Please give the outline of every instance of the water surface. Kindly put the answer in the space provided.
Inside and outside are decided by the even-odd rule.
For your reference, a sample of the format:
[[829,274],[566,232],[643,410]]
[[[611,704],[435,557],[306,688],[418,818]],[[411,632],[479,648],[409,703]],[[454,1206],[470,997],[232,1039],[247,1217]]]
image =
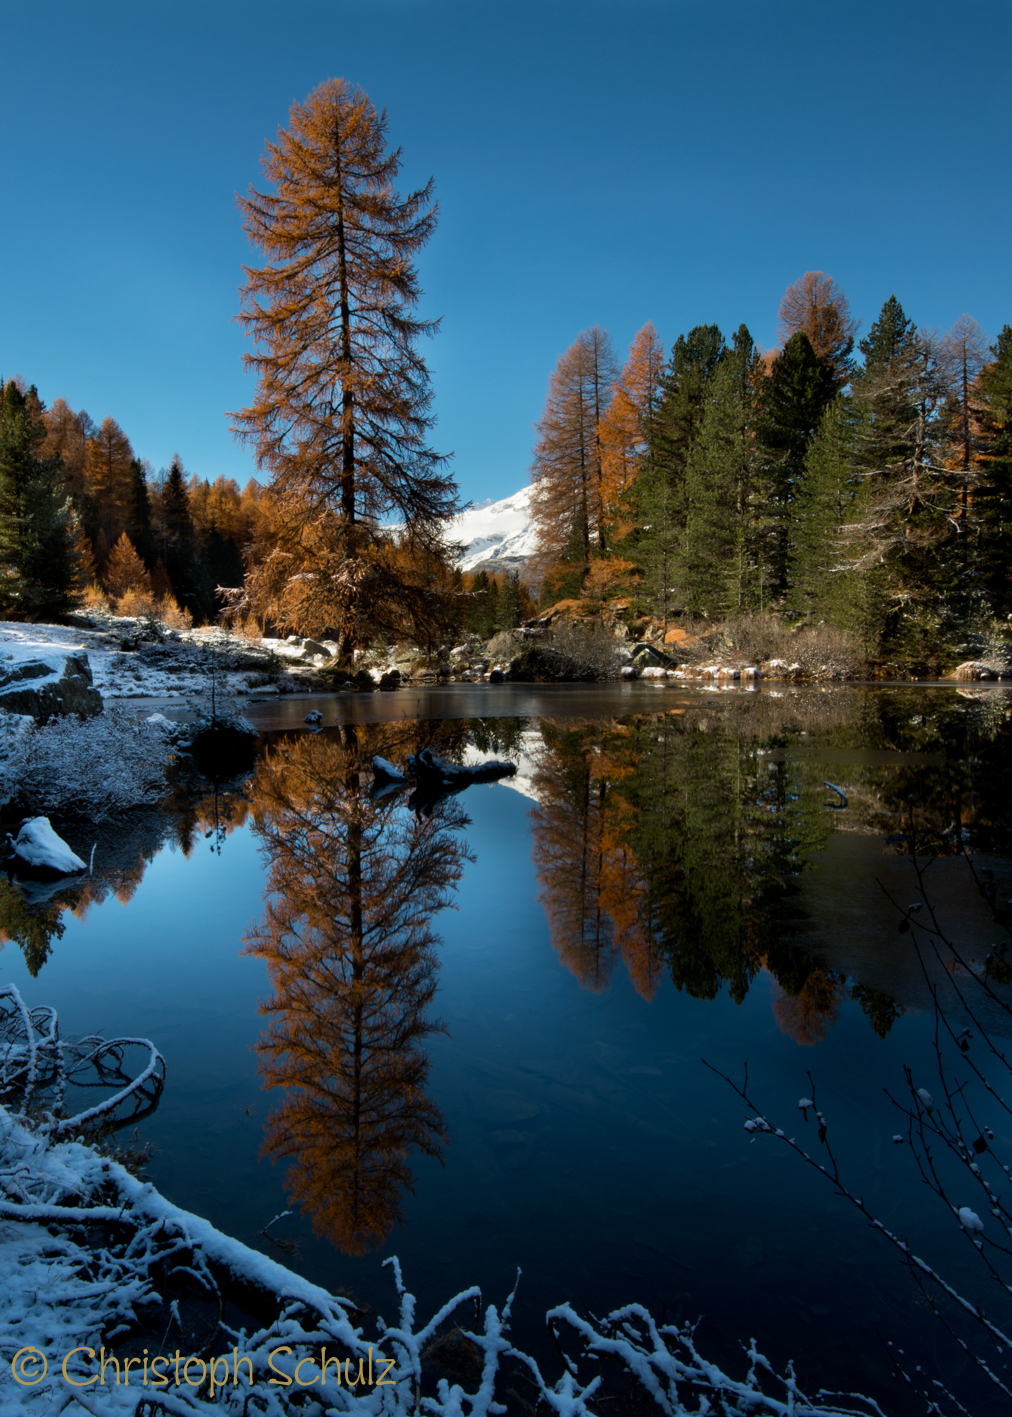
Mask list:
[[[701,1317],[700,1346],[720,1363],[741,1368],[740,1341],[754,1337],[775,1362],[794,1356],[803,1385],[865,1389],[896,1404],[882,1334],[959,1378],[957,1360],[914,1301],[909,1276],[830,1185],[766,1141],[751,1142],[740,1101],[703,1060],[740,1079],[744,1063],[767,1112],[801,1135],[798,1101],[816,1084],[854,1188],[894,1227],[962,1262],[895,1134],[899,1124],[883,1086],[902,1087],[902,1066],[931,1075],[932,995],[910,936],[896,927],[918,884],[901,837],[913,821],[944,843],[926,878],[946,924],[977,958],[994,944],[995,918],[955,848],[965,841],[1007,897],[1009,691],[787,686],[754,692],[613,685],[469,687],[251,704],[267,746],[246,791],[177,804],[160,833],[135,824],[103,839],[118,897],[94,885],[33,977],[12,943],[0,955],[1,972],[33,1003],[54,1003],[65,1030],[149,1035],[167,1058],[168,1086],[142,1133],[158,1147],[149,1175],[171,1199],[365,1305],[392,1312],[391,1287],[378,1259],[396,1252],[424,1308],[475,1282],[501,1301],[522,1269],[517,1340],[543,1352],[543,1311],[566,1298],[597,1312],[637,1299],[664,1316]],[[370,795],[372,753],[398,761],[426,744],[458,762],[508,756],[520,766],[516,778],[436,803]],[[310,735],[300,723],[312,702],[324,709],[325,729]],[[281,1250],[259,1233],[283,1209],[297,1212],[273,1225]]]

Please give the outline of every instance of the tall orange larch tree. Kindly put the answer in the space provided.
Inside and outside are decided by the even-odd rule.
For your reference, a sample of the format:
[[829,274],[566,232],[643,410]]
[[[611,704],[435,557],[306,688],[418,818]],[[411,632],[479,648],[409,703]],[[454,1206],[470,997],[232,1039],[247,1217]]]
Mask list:
[[602,516],[607,524],[613,526],[628,515],[627,498],[648,454],[648,440],[654,411],[659,398],[666,354],[652,324],[648,322],[637,334],[631,346],[628,359],[613,387],[611,401],[600,422],[599,432],[602,451]]
[[828,275],[820,271],[809,271],[787,288],[780,304],[778,333],[781,347],[797,332],[806,334],[816,355],[834,367],[842,381],[860,322],[852,315],[848,299],[843,289]]
[[542,573],[554,565],[572,566],[583,581],[589,568],[592,552],[607,549],[607,531],[603,513],[604,483],[600,425],[609,404],[618,367],[607,333],[597,325],[583,332],[560,357],[550,379],[544,412],[535,429],[536,437],[531,466],[531,515],[538,532],[538,563]]
[[376,569],[381,520],[392,514],[415,540],[438,548],[442,524],[458,510],[455,485],[427,439],[433,423],[429,374],[416,344],[438,325],[415,314],[421,294],[413,259],[433,233],[436,217],[431,182],[403,196],[395,189],[401,150],[386,147],[387,119],[361,90],[341,79],[330,79],[290,110],[290,123],[267,148],[263,166],[270,189],[238,199],[248,237],[266,258],[264,265],[247,267],[240,318],[255,344],[245,363],[258,375],[254,401],[234,415],[235,433],[249,445],[285,510],[250,564],[242,612],[277,613],[278,586],[301,577],[305,589],[285,611],[290,624],[311,631],[332,623],[346,661],[369,635],[368,608],[399,593],[386,568]]
[[92,421],[84,410],[75,413],[63,398],[57,398],[50,409],[45,410],[43,416],[47,433],[41,452],[44,457],[58,456],[62,459],[64,483],[79,513],[83,507],[88,490],[86,471],[88,441],[94,430]]
[[134,455],[129,439],[114,419],[109,415],[88,440],[84,469],[88,495],[93,501],[94,551],[101,566],[125,527],[129,512],[131,488],[131,467]]

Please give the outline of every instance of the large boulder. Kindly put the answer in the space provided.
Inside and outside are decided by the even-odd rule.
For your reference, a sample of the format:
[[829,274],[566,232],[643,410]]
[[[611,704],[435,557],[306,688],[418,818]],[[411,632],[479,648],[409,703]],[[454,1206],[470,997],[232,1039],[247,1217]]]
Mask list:
[[958,666],[955,671],[955,679],[962,681],[983,681],[996,679],[1000,676],[990,664],[979,661],[966,661]]
[[509,679],[519,682],[568,682],[591,681],[599,676],[589,667],[577,662],[567,654],[548,645],[534,644],[524,649],[510,664]]
[[87,653],[70,655],[52,655],[42,659],[22,661],[8,667],[0,666],[0,709],[12,714],[31,715],[39,724],[59,715],[75,714],[85,717],[102,713],[103,703],[100,693],[93,687]]

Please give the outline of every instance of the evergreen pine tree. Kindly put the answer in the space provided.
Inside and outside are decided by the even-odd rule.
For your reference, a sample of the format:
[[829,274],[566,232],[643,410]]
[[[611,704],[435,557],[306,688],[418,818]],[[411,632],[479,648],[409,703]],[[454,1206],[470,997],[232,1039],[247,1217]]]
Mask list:
[[979,407],[978,461],[981,481],[976,494],[974,512],[978,526],[977,551],[981,581],[993,614],[1004,619],[1012,612],[1012,579],[1008,570],[1012,564],[1012,327],[1005,324],[991,350],[992,360],[979,375]]
[[163,531],[162,558],[175,596],[180,605],[192,614],[196,623],[203,623],[214,614],[213,585],[201,555],[189,508],[189,497],[181,461],[177,454],[173,459],[161,496],[161,518]]
[[849,401],[840,395],[825,409],[819,426],[808,445],[804,461],[804,475],[791,509],[788,574],[793,606],[817,619],[844,626],[857,625],[861,580],[845,569],[846,549],[839,536],[854,496],[854,432]]
[[483,639],[489,639],[496,634],[500,627],[499,620],[499,589],[498,584],[494,576],[489,576],[480,603],[479,633]]
[[474,575],[471,585],[467,613],[467,625],[469,630],[476,635],[484,637],[486,615],[485,604],[489,579],[487,572],[483,569],[479,569]]
[[958,595],[958,555],[955,543],[957,500],[953,480],[936,455],[939,429],[936,416],[948,393],[945,364],[936,340],[918,331],[892,295],[860,348],[866,365],[853,382],[856,419],[856,466],[861,484],[854,502],[846,533],[851,546],[850,563],[865,581],[866,644],[886,656],[930,661],[959,636],[954,622]]
[[499,601],[499,621],[502,629],[509,630],[517,628],[521,623],[523,616],[519,571],[508,571],[505,576]]
[[743,324],[734,336],[733,347],[722,360],[707,385],[703,416],[697,438],[689,449],[685,477],[685,538],[682,556],[681,582],[688,606],[710,618],[765,607],[771,579],[769,499],[763,496],[754,430],[755,406],[754,388],[759,358],[747,329]]
[[686,516],[685,478],[688,455],[702,420],[706,389],[726,353],[724,338],[716,325],[698,326],[676,340],[662,383],[661,394],[645,428],[647,453],[633,493],[641,529],[633,555],[643,576],[643,590],[649,604],[666,626],[669,615],[683,608],[683,598],[678,587],[678,574],[683,558]]
[[60,457],[40,458],[38,454],[47,436],[42,407],[34,387],[24,394],[13,380],[4,385],[0,399],[0,608],[5,614],[36,619],[64,611],[74,602],[77,579],[77,543],[79,529],[72,505],[63,483],[63,469]]
[[148,569],[152,569],[157,559],[158,549],[152,523],[151,504],[145,468],[139,459],[133,458],[130,464],[130,483],[127,510],[126,532],[132,544]]
[[839,387],[835,369],[827,360],[817,356],[807,334],[801,331],[790,336],[761,385],[757,427],[764,448],[769,495],[765,512],[771,525],[767,542],[767,558],[770,564],[769,589],[775,594],[785,591],[788,583],[789,531],[795,504],[802,492],[807,449],[827,407]]

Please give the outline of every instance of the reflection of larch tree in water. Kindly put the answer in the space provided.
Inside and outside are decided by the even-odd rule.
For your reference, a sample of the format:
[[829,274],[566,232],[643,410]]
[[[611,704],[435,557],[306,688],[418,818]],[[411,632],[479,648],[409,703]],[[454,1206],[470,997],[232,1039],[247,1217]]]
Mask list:
[[16,942],[21,947],[29,974],[34,980],[50,955],[53,940],[62,938],[65,926],[61,918],[64,908],[62,902],[52,901],[33,908],[28,905],[18,887],[4,877],[0,877],[0,944],[10,941]]
[[411,1147],[438,1158],[445,1135],[443,1116],[424,1091],[428,1065],[421,1043],[441,1026],[425,1017],[436,988],[437,963],[431,917],[446,905],[469,854],[454,832],[468,820],[454,807],[445,807],[430,818],[415,819],[394,804],[373,804],[363,788],[364,770],[377,743],[366,752],[355,728],[345,728],[342,742],[313,736],[282,744],[260,762],[251,796],[255,827],[269,859],[268,901],[263,920],[247,932],[247,952],[264,958],[276,993],[262,1008],[272,1021],[258,1048],[265,1086],[288,1090],[268,1121],[265,1150],[273,1159],[294,1158],[287,1185],[292,1199],[311,1214],[315,1230],[349,1253],[359,1254],[382,1242],[399,1216],[401,1192],[413,1184],[407,1157]]
[[774,1016],[781,1031],[801,1046],[811,1046],[824,1040],[838,1020],[845,993],[845,979],[837,972],[821,968],[814,968],[800,990],[793,997],[774,983],[773,1008]]

